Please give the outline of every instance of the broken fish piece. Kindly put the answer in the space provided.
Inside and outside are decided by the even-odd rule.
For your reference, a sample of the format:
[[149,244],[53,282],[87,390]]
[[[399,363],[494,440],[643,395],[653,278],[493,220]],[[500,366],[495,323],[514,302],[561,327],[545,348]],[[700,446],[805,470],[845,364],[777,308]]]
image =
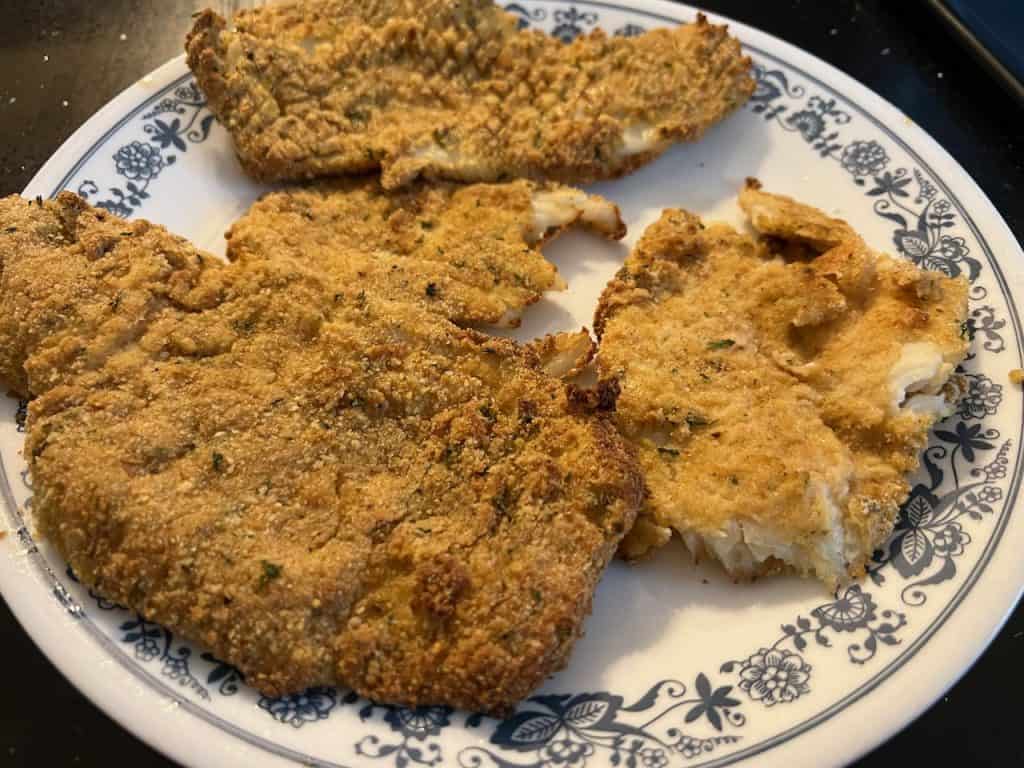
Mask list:
[[753,181],[740,195],[740,205],[766,239],[758,240],[722,224],[707,224],[684,210],[667,210],[646,232],[602,297],[594,323],[599,336],[598,376],[621,387],[615,417],[622,433],[637,446],[649,494],[636,524],[619,551],[632,558],[666,542],[675,530],[695,556],[713,556],[733,577],[748,578],[784,568],[815,576],[831,586],[862,575],[872,554],[890,534],[933,423],[951,412],[963,389],[956,368],[970,344],[961,334],[967,308],[967,283],[873,251],[844,223],[791,199],[766,193]]

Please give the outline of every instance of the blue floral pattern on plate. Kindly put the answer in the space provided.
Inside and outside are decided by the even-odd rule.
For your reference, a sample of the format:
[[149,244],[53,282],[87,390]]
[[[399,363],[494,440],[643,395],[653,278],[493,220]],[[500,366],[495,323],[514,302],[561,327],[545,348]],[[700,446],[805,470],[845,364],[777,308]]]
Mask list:
[[189,145],[203,142],[208,139],[215,117],[206,110],[206,101],[194,80],[175,89],[173,97],[164,98],[143,115],[143,133],[149,136],[148,141],[134,140],[120,147],[112,157],[117,175],[125,179],[123,185],[107,187],[109,197],[97,199],[102,191],[95,181],[87,179],[80,183],[76,192],[94,205],[122,217],[132,216],[150,195],[148,188],[160,175],[162,171],[177,161],[176,152],[186,152]]

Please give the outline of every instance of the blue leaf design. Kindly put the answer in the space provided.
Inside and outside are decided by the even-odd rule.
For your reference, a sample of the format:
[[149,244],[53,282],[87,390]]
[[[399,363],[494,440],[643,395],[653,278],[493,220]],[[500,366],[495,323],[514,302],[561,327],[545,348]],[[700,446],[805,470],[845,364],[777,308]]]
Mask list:
[[963,256],[962,261],[968,265],[968,277],[971,282],[973,282],[977,279],[981,272],[981,265],[979,261],[971,257]]
[[[614,719],[615,710],[619,707],[613,705],[608,694],[596,694],[585,697],[577,703],[572,704],[566,710],[563,716],[564,722],[578,728],[592,727],[610,714]],[[615,697],[620,703],[622,698]]]
[[906,531],[899,539],[899,548],[893,559],[896,567],[904,578],[910,578],[923,572],[931,563],[933,556],[933,547],[926,533],[920,529],[913,528]]
[[704,673],[699,673],[696,682],[696,689],[698,694],[702,699],[706,700],[710,699],[712,695],[712,691],[710,683],[708,679]]
[[208,136],[214,121],[214,115],[210,114],[203,118],[200,124],[200,128],[197,136],[194,131],[189,136],[190,140],[197,143],[204,141]]
[[514,749],[520,751],[530,751],[547,742],[562,726],[562,720],[556,716],[530,711],[525,711],[517,714],[501,723],[492,736],[490,741],[503,747]]
[[905,254],[915,261],[919,261],[925,257],[930,251],[931,247],[926,234],[913,230],[899,229],[894,232],[894,243],[899,251]]
[[698,719],[704,714],[706,707],[703,703],[694,706],[688,711],[685,717],[685,723],[691,723]]
[[907,228],[907,220],[900,214],[876,209],[876,213],[881,217],[891,221],[899,225],[901,231],[905,231]]
[[740,705],[740,701],[732,698],[728,695],[734,687],[730,685],[717,688],[712,697],[712,702],[715,706],[725,708],[732,707]]
[[645,694],[632,705],[621,707],[621,711],[628,712],[636,712],[648,709],[655,704],[661,694],[663,689],[671,686],[677,689],[673,692],[669,692],[670,696],[677,697],[683,695],[686,689],[685,685],[678,681],[669,679],[660,681],[649,689]]
[[905,591],[914,588],[939,584],[952,578],[956,573],[956,565],[952,558],[943,558],[943,563],[938,572],[927,578],[914,583],[905,588]]

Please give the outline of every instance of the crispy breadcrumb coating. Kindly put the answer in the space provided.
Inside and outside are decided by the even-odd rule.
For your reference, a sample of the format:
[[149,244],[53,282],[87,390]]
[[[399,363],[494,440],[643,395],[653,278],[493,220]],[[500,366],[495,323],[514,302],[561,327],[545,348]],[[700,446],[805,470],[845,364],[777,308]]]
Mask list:
[[666,542],[675,529],[695,555],[711,554],[735,577],[749,577],[786,566],[833,584],[862,575],[872,553],[890,534],[932,423],[949,413],[962,389],[954,370],[969,347],[961,332],[967,309],[967,283],[871,251],[847,224],[787,198],[763,193],[754,181],[740,196],[740,204],[766,239],[759,241],[722,224],[704,225],[695,214],[669,209],[647,231],[601,299],[595,323],[600,338],[598,375],[621,386],[615,417],[621,430],[638,448],[650,495],[621,551],[633,558]]
[[600,197],[559,185],[519,181],[502,184],[415,184],[404,190],[385,191],[374,177],[331,181],[270,193],[254,205],[228,232],[228,258],[293,258],[314,268],[326,270],[335,278],[387,298],[418,303],[460,324],[518,325],[523,308],[537,301],[545,291],[566,287],[555,266],[544,258],[539,245],[577,223],[610,238],[620,239],[626,232],[617,207]]
[[212,10],[200,13],[186,41],[187,60],[212,109],[232,135],[239,158],[248,172],[261,180],[293,180],[380,170],[385,188],[396,188],[420,177],[475,182],[527,177],[577,183],[620,176],[650,161],[675,142],[692,141],[747,100],[754,90],[750,59],[742,55],[738,41],[700,15],[695,23],[626,38],[594,31],[567,44],[535,30],[518,30],[516,18],[488,0],[389,0],[371,3],[330,0],[272,4],[236,14],[233,28]]
[[127,223],[64,192],[56,200],[38,204],[13,196],[0,203],[0,380],[30,400],[26,451],[35,489],[33,510],[40,528],[88,587],[209,648],[266,695],[279,695],[315,684],[343,684],[376,701],[505,712],[564,663],[589,609],[596,581],[634,517],[642,489],[635,460],[609,422],[586,412],[524,347],[457,327],[413,304],[391,302],[286,260],[256,259],[227,265],[145,220]]

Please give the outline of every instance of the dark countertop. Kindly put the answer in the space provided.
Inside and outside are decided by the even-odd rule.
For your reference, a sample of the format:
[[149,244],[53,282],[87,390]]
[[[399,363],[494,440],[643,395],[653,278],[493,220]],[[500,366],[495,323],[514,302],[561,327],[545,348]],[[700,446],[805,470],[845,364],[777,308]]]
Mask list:
[[[705,0],[704,7],[766,30],[829,61],[893,102],[941,143],[965,167],[996,205],[1019,240],[1024,238],[1024,112],[957,45],[927,11],[923,2],[876,0]],[[120,90],[179,52],[192,11],[209,4],[198,0],[34,0],[0,0],[0,194],[19,192],[64,139]],[[34,646],[4,605],[0,602],[0,636],[8,668],[7,696],[0,697],[0,766],[168,766],[169,762],[112,722],[64,680]],[[1024,764],[1024,740],[1019,737],[1017,689],[1022,679],[1020,655],[1024,652],[1024,608],[1019,608],[982,658],[952,690],[904,732],[857,764],[861,766],[916,765],[1010,766]]]

